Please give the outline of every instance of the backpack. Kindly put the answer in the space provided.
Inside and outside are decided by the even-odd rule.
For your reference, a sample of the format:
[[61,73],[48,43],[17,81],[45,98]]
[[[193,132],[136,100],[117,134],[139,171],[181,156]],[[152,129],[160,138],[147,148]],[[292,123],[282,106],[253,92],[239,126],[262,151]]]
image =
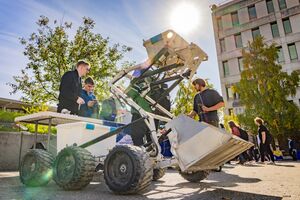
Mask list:
[[272,143],[273,139],[273,136],[270,134],[272,133],[266,132],[266,141],[268,141],[268,143]]
[[240,138],[241,138],[246,141],[250,140],[249,139],[248,133],[244,130],[242,128],[238,128],[240,133]]
[[266,137],[266,142],[268,143],[272,143],[273,139],[273,137],[268,128],[265,126],[266,130],[265,129]]

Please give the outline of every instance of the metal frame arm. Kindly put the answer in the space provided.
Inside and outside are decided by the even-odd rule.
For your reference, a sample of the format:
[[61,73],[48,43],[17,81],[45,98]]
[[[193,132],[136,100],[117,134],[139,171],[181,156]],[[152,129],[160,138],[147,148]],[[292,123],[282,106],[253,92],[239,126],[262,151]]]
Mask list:
[[145,119],[147,117],[143,117],[139,119],[138,119],[131,123],[121,127],[109,132],[105,133],[105,134],[98,137],[81,145],[80,146],[80,147],[85,148],[97,143],[105,139],[115,135],[119,133],[124,129],[133,125]]

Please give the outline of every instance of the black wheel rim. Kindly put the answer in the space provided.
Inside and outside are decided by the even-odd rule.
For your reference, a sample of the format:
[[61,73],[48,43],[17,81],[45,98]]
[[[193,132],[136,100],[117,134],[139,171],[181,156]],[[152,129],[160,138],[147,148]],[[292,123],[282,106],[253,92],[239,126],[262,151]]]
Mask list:
[[24,180],[28,180],[29,179],[33,176],[34,176],[36,168],[37,168],[37,163],[35,157],[33,155],[29,154],[24,157],[24,159],[21,172],[22,177]]
[[132,177],[133,179],[134,173],[134,166],[132,160],[129,155],[123,152],[117,152],[111,157],[108,163],[108,173],[107,173],[109,177],[116,186],[124,186],[131,182]]
[[64,183],[69,181],[72,179],[75,169],[76,162],[74,157],[71,153],[67,152],[65,154],[61,155],[58,159],[56,166],[56,170],[57,178],[59,182],[64,182]]

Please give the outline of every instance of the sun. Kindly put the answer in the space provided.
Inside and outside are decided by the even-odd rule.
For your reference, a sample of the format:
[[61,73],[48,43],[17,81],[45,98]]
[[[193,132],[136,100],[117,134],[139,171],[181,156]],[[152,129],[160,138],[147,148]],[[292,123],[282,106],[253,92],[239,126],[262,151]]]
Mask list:
[[170,17],[171,27],[176,31],[182,33],[188,33],[192,31],[199,26],[199,13],[200,13],[193,4],[187,3],[183,3],[178,5],[172,10]]

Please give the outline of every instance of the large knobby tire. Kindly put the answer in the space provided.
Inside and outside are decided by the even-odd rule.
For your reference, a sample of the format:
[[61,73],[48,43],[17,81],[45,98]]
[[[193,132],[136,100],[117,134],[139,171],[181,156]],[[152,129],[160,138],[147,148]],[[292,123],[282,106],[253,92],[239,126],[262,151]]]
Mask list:
[[52,179],[52,166],[54,158],[53,157],[50,153],[44,150],[40,149],[32,149],[27,152],[23,158],[21,163],[20,170],[20,178],[21,182],[27,186],[32,187],[44,186],[45,185]]
[[157,169],[153,169],[153,181],[156,181],[160,179],[165,175],[166,171],[166,169],[162,168],[155,168]]
[[207,170],[202,170],[204,171],[189,172],[185,172],[179,171],[180,175],[186,180],[190,182],[196,183],[201,181],[202,180],[206,179],[209,174],[209,171]]
[[152,161],[147,153],[140,147],[129,145],[121,145],[115,147],[110,151],[105,160],[104,165],[104,178],[109,189],[115,193],[120,194],[134,194],[142,192],[146,190],[151,183],[153,175],[153,165]]
[[79,190],[87,186],[92,180],[95,170],[95,160],[89,151],[85,149],[75,146],[71,146],[65,148],[59,152],[54,162],[53,171],[54,179],[57,184],[58,185],[65,190]]

